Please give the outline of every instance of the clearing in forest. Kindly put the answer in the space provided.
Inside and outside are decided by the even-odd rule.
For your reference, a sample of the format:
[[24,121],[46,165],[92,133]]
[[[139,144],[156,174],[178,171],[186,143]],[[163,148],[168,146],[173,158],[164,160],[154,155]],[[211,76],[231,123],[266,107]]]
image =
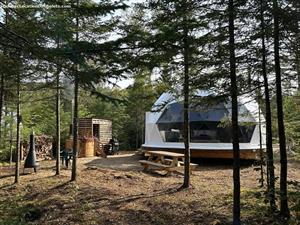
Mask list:
[[[213,162],[199,161],[199,166],[192,176],[192,189],[177,191],[183,181],[183,176],[175,173],[171,176],[162,176],[156,173],[144,173],[138,161],[140,157],[133,154],[128,154],[108,157],[107,159],[97,158],[79,158],[79,174],[77,183],[70,182],[70,169],[63,169],[61,176],[55,176],[55,161],[42,161],[37,174],[21,175],[20,184],[16,186],[12,185],[14,180],[13,171],[6,167],[2,167],[0,171],[0,224],[117,224],[227,224],[231,224],[232,210],[232,167],[230,162]],[[258,179],[261,173],[255,170],[253,165],[248,163],[241,168],[241,188],[242,218],[243,224],[271,224],[277,219],[267,215],[267,206],[263,200],[263,189],[259,188]],[[289,181],[300,181],[300,162],[290,162],[289,175]],[[290,204],[292,208],[299,200],[299,189],[294,185],[290,185]],[[296,215],[299,220],[299,211],[292,210],[293,219],[290,224],[297,224]],[[279,171],[275,170],[278,176]],[[280,168],[277,163],[276,168]]]

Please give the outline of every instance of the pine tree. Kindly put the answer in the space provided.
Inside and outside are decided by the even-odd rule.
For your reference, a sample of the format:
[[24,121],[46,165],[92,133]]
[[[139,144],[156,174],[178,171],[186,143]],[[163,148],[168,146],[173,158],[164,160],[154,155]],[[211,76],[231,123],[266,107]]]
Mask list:
[[20,172],[20,151],[20,125],[21,121],[20,106],[20,87],[21,83],[20,72],[18,72],[17,77],[16,84],[17,82],[17,99],[16,104],[17,112],[16,117],[17,115],[17,126],[16,143],[16,154],[15,159],[16,157],[15,175],[15,183],[17,183],[19,182]]
[[[184,114],[183,133],[185,149],[184,168],[184,181],[182,187],[187,189],[190,185],[190,173],[191,175],[190,166],[190,159],[191,155],[190,150],[190,120],[189,116],[190,112],[189,107],[190,109],[190,85],[189,64],[190,64],[189,59],[189,33],[187,17],[188,15],[185,13],[183,17],[183,51],[184,63],[183,61],[184,68],[184,72],[183,91],[184,99],[183,103],[184,107]],[[187,3],[185,3],[184,5],[183,3],[183,8],[184,12],[188,12],[189,8]]]
[[[3,70],[0,75],[0,143],[2,143],[2,113],[4,104],[5,86],[4,88],[5,82],[5,74]],[[8,22],[8,10],[5,10],[4,21],[4,25],[6,26]],[[5,46],[3,49],[3,54],[5,57],[6,51]]]
[[[76,181],[77,177],[77,167],[78,147],[78,101],[79,83],[79,79],[78,74],[79,66],[75,59],[74,66],[75,71],[74,74],[74,106],[73,113],[74,111],[73,120],[73,147],[73,157],[72,168],[71,181]],[[79,43],[79,16],[80,15],[76,14],[76,27],[75,42]],[[77,10],[79,7],[79,0],[76,0],[76,4]],[[76,54],[74,58],[78,57]]]
[[235,15],[234,0],[229,0],[228,10],[229,20],[229,38],[230,60],[230,74],[231,86],[232,116],[231,120],[232,128],[233,153],[233,161],[234,159],[233,168],[233,174],[234,190],[233,201],[234,199],[233,208],[233,225],[240,225],[240,166],[239,143],[239,138],[238,115],[238,100],[237,102],[238,90],[236,76],[236,67],[235,44],[235,35],[234,33],[235,25],[234,26]]
[[185,147],[185,163],[183,188],[188,188],[190,185],[190,141],[189,114],[192,101],[191,96],[193,96],[195,89],[199,88],[199,85],[190,85],[197,83],[194,78],[198,77],[203,65],[203,61],[201,49],[205,39],[202,35],[196,35],[202,32],[207,25],[207,21],[202,20],[201,13],[205,12],[203,3],[198,1],[182,1],[167,0],[163,1],[149,1],[148,7],[151,11],[152,16],[149,23],[150,30],[156,30],[150,34],[148,40],[145,45],[148,45],[148,49],[152,49],[151,61],[156,63],[155,66],[159,67],[161,71],[166,71],[166,66],[170,67],[169,71],[171,77],[173,89],[180,86],[179,90],[174,90],[173,94],[179,99],[183,101],[184,110],[183,115],[184,120],[182,133]]
[[262,73],[264,86],[265,102],[266,125],[266,143],[267,157],[267,161],[268,183],[268,193],[270,201],[270,206],[272,210],[273,211],[274,211],[276,207],[275,202],[275,183],[274,164],[273,159],[272,128],[271,107],[269,85],[267,73],[267,54],[265,42],[265,23],[264,14],[266,3],[264,0],[260,0],[260,14],[261,36],[261,41],[262,45],[261,50],[262,56],[262,60],[261,64],[262,68]]
[[[60,173],[60,147],[61,141],[60,143],[61,135],[61,117],[60,113],[61,103],[61,99],[60,80],[60,75],[61,71],[60,67],[58,67],[56,73],[56,175],[59,175]],[[58,49],[60,45],[60,40],[58,36],[57,45]]]
[[[9,64],[10,69],[7,72],[5,79],[5,85],[9,85],[9,82],[14,82],[13,87],[16,87],[15,100],[16,111],[17,117],[17,126],[15,158],[16,162],[15,173],[15,183],[19,183],[20,157],[20,128],[21,118],[20,99],[21,83],[24,78],[28,78],[28,74],[25,73],[30,70],[32,74],[34,70],[30,61],[26,61],[29,54],[25,49],[25,45],[28,45],[31,39],[35,37],[39,32],[30,32],[30,29],[27,27],[34,28],[34,18],[29,25],[25,20],[29,20],[28,18],[32,18],[35,14],[35,10],[28,10],[28,11],[20,9],[16,10],[6,9],[6,17],[5,24],[1,23],[1,41],[0,41],[5,48],[5,55],[10,63]],[[21,16],[24,20],[18,20]],[[27,2],[30,4],[31,2]],[[26,38],[23,36],[27,36]]]
[[[79,4],[81,2],[76,2],[77,8],[76,23],[75,46],[73,46],[74,65],[73,69],[74,73],[74,107],[73,130],[73,154],[72,175],[71,180],[76,180],[77,175],[76,171],[77,157],[77,144],[78,136],[77,132],[78,112],[78,94],[79,84],[94,89],[93,83],[105,82],[106,81],[113,77],[120,78],[127,71],[121,66],[115,66],[126,62],[127,61],[122,62],[123,58],[121,45],[127,42],[126,38],[122,38],[112,41],[103,38],[103,34],[110,34],[119,22],[113,16],[114,12],[119,9],[124,9],[127,7],[121,1],[117,2],[107,1],[102,3],[89,5]],[[84,40],[79,40],[78,30],[80,26],[80,20],[79,16],[84,16],[88,18],[93,18],[101,20],[107,15],[111,15],[111,20],[99,26],[105,27],[107,28],[103,30],[96,28],[97,22],[95,23],[93,28],[96,41],[98,36],[99,35],[104,42],[100,44],[95,41],[88,42]],[[90,60],[95,64],[91,66],[86,63]],[[83,67],[85,69],[90,67],[92,71],[87,70],[83,71]]]
[[151,111],[151,108],[158,96],[155,90],[155,84],[151,80],[151,74],[149,70],[140,68],[136,71],[133,77],[134,79],[134,83],[126,88],[127,93],[126,112],[130,117],[126,123],[125,126],[128,133],[130,148],[138,149],[144,142],[145,117],[145,113],[148,111]]
[[280,45],[279,41],[279,9],[277,0],[273,0],[273,7],[274,27],[274,31],[273,35],[274,41],[274,55],[275,63],[276,85],[276,94],[277,108],[278,130],[280,150],[280,161],[281,165],[280,176],[280,212],[282,216],[286,217],[290,217],[289,211],[287,195],[287,161],[286,142],[284,122],[283,107],[282,93],[281,80],[280,54],[279,45]]
[[4,100],[4,76],[5,76],[2,72],[0,75],[1,76],[0,79],[0,142],[3,142],[1,141],[2,137],[2,115]]

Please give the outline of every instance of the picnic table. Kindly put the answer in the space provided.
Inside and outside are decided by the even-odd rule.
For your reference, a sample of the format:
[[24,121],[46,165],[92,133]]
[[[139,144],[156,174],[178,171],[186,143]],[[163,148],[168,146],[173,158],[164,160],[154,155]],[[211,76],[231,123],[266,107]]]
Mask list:
[[[178,169],[182,169],[184,166],[184,154],[172,152],[164,151],[147,151],[146,153],[145,151],[145,156],[149,156],[147,160],[139,160],[139,161],[143,167],[144,165],[144,170],[148,170],[150,166],[155,168],[155,170],[163,170],[167,171],[167,174],[171,174],[172,172],[177,171],[178,173]],[[190,164],[190,168],[194,168],[198,165],[194,164]]]

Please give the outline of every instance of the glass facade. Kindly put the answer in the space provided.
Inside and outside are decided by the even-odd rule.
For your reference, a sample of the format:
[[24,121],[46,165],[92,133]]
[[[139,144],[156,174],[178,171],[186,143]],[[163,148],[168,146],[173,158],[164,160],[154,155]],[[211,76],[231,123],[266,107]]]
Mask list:
[[[229,113],[228,112],[224,105],[219,105],[215,107],[208,110],[203,111],[197,110],[192,110],[190,113],[190,135],[192,143],[232,143],[231,134],[231,130],[230,126],[226,125],[223,118],[228,118]],[[177,103],[173,103],[166,108],[159,119],[157,123],[159,131],[163,141],[168,142],[183,142],[183,109],[182,104]],[[245,116],[244,120],[239,127],[239,134],[241,143],[250,143],[255,128],[255,124],[253,121],[253,117],[249,118],[249,122],[245,122]]]

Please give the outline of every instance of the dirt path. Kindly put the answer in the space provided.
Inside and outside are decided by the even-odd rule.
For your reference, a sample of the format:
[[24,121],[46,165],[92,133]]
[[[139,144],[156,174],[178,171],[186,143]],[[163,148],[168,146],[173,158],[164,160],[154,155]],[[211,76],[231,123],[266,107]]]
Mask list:
[[134,154],[123,154],[121,155],[117,155],[109,156],[106,158],[97,158],[90,160],[88,158],[87,162],[83,162],[85,166],[89,167],[93,167],[111,169],[125,171],[137,171],[141,169],[141,167],[138,161],[141,157]]
[[[230,164],[202,163],[192,176],[192,189],[178,191],[184,178],[177,174],[167,177],[162,176],[155,173],[144,173],[138,162],[139,157],[131,154],[127,155],[111,156],[106,159],[94,158],[79,159],[79,177],[76,183],[70,182],[70,169],[63,169],[61,176],[55,176],[55,161],[45,161],[40,163],[41,167],[37,174],[22,175],[18,186],[11,185],[14,177],[9,176],[8,171],[2,172],[2,178],[0,178],[0,224],[106,224],[209,224],[230,224],[232,207],[232,170]],[[253,165],[242,167],[241,174],[242,218],[243,224],[277,224],[276,219],[268,215],[266,203],[264,203],[263,192],[259,187],[258,180],[260,172],[255,170]],[[289,174],[289,180],[300,181],[300,171],[298,162],[294,162],[290,165]],[[300,192],[290,185],[290,194],[291,206],[299,204]],[[292,211],[293,218],[289,224],[298,224],[299,211]]]

